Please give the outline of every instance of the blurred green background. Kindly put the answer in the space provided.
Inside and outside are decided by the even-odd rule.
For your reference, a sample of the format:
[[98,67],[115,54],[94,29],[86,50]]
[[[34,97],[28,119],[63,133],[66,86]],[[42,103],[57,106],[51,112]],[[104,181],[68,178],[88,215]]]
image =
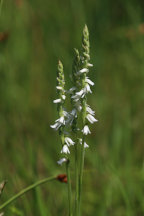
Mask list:
[[[24,187],[41,178],[65,172],[65,168],[57,165],[56,161],[58,160],[61,147],[58,135],[49,127],[57,117],[56,108],[52,102],[56,97],[55,89],[57,64],[58,58],[63,61],[66,79],[69,79],[73,57],[73,47],[80,48],[82,30],[86,22],[90,31],[91,54],[91,61],[94,65],[89,75],[95,83],[93,94],[89,96],[89,103],[95,111],[99,122],[91,126],[92,132],[87,141],[90,146],[86,153],[83,193],[83,216],[144,216],[144,134],[143,130],[144,126],[144,25],[144,1],[132,0],[102,0],[52,0],[10,0],[3,3],[2,13],[0,19],[0,148],[0,180],[7,179],[8,181],[0,201],[2,203]],[[67,215],[67,186],[58,182],[51,182],[29,193],[8,207],[5,211],[5,215],[36,216]],[[72,182],[74,188],[74,176],[72,172]],[[67,89],[72,84],[68,80]]]

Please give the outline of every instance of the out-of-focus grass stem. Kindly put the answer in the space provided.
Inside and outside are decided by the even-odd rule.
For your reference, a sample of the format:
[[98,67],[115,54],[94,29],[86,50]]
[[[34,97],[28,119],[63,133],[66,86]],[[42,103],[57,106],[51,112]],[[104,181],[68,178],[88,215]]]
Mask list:
[[0,206],[0,210],[4,209],[6,207],[14,201],[29,191],[37,187],[38,186],[39,186],[49,181],[55,180],[57,176],[51,176],[53,177],[49,177],[41,180],[33,184],[22,190],[7,201]]
[[70,161],[68,160],[66,164],[67,179],[68,181],[68,195],[69,209],[69,216],[72,216],[72,203],[71,196],[72,198],[71,194],[72,196],[71,188],[71,184],[70,169]]
[[79,184],[79,176],[78,161],[78,144],[76,140],[75,147],[75,183],[76,187],[75,196],[75,215],[78,216],[78,198]]

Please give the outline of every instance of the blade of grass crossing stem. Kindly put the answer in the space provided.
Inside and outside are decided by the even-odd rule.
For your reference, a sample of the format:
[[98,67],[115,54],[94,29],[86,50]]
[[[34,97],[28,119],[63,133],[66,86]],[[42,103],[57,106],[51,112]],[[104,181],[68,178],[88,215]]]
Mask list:
[[51,176],[53,177],[46,178],[39,181],[33,184],[22,190],[18,193],[12,197],[0,206],[0,210],[4,209],[4,208],[20,197],[29,191],[37,187],[38,186],[39,186],[49,181],[55,180],[56,178],[56,176]]

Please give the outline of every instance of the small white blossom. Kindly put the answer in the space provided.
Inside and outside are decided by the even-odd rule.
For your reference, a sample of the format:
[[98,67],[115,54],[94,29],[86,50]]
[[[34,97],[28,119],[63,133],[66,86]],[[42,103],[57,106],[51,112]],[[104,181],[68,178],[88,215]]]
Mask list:
[[74,99],[75,102],[79,101],[79,99],[84,97],[84,90],[82,88],[79,92],[75,92],[77,93],[70,98]]
[[60,90],[64,89],[60,86],[57,86],[55,87],[59,90]]
[[93,67],[93,64],[89,63],[86,65],[89,67]]
[[62,99],[65,100],[66,98],[66,96],[64,95],[62,95]]
[[89,72],[89,69],[85,68],[82,69],[78,72],[83,73]]
[[92,110],[89,105],[87,105],[86,110],[89,114],[94,115],[95,115],[95,111]]
[[61,103],[61,99],[57,99],[52,102],[54,103]]
[[84,91],[84,96],[86,93],[90,93],[88,92],[92,93],[92,92],[90,88],[89,84],[86,84],[83,91]]
[[[89,146],[85,141],[84,144],[84,148],[88,148]],[[80,144],[82,145],[82,139],[79,139]]]
[[60,118],[55,121],[58,122],[62,124],[65,124],[65,121],[64,116],[61,116]]
[[89,125],[85,125],[82,131],[84,135],[86,135],[91,133],[88,126]]
[[70,153],[69,149],[67,145],[64,145],[61,151],[61,153],[70,154]]
[[85,141],[84,144],[84,148],[88,148],[89,146]]
[[76,144],[74,143],[76,142],[72,142],[74,141],[70,138],[68,137],[65,137],[65,142],[68,146]]
[[87,76],[86,78],[86,82],[91,85],[93,86],[94,85],[94,81],[93,83]]
[[98,121],[98,120],[94,118],[95,117],[90,114],[86,114],[88,115],[86,117],[89,122],[93,124],[93,123]]
[[82,89],[78,92],[76,92],[77,97],[78,96],[82,96],[84,92],[84,90]]
[[67,159],[66,158],[62,158],[58,161],[56,162],[60,165],[61,165],[65,162],[67,162]]
[[50,125],[50,127],[56,130],[57,130],[63,125],[65,125],[65,121],[64,116],[61,116],[60,118],[56,120],[54,125]]
[[61,126],[62,124],[60,122],[56,122],[54,125],[50,125],[50,127],[56,130],[58,130]]

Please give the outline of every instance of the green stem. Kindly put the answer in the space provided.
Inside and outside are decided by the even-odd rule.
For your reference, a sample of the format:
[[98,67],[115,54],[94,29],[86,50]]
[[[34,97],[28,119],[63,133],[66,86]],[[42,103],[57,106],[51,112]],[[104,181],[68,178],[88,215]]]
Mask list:
[[84,162],[85,148],[84,149],[85,136],[83,136],[82,144],[81,149],[80,165],[79,180],[79,192],[78,197],[79,195],[78,199],[79,197],[78,202],[78,208],[79,216],[81,215],[81,201],[82,197],[81,199],[82,195],[82,182],[83,176]]
[[20,197],[29,191],[35,188],[36,187],[41,185],[49,181],[55,180],[56,178],[56,176],[54,176],[40,180],[37,182],[33,184],[22,190],[18,193],[12,197],[0,206],[0,210],[1,210],[7,206]]
[[78,216],[78,199],[79,185],[79,177],[78,162],[78,144],[76,141],[75,146],[75,182],[76,186],[75,197],[75,215]]
[[[84,145],[85,139],[85,135],[83,135],[81,150],[80,161],[79,179],[79,193],[78,206],[79,216],[81,215],[81,207],[82,187],[83,172],[84,166],[84,162],[85,150]],[[82,124],[83,128],[84,128],[86,120],[86,103],[87,99],[86,96],[85,96],[82,101]],[[86,77],[86,73],[85,75],[84,73],[82,82],[83,88],[85,84],[85,82],[84,81]]]
[[70,162],[68,161],[66,164],[67,179],[68,181],[68,196],[69,210],[69,216],[72,216],[72,207],[71,194],[72,194],[71,191],[71,183],[70,170],[70,165],[69,167]]

